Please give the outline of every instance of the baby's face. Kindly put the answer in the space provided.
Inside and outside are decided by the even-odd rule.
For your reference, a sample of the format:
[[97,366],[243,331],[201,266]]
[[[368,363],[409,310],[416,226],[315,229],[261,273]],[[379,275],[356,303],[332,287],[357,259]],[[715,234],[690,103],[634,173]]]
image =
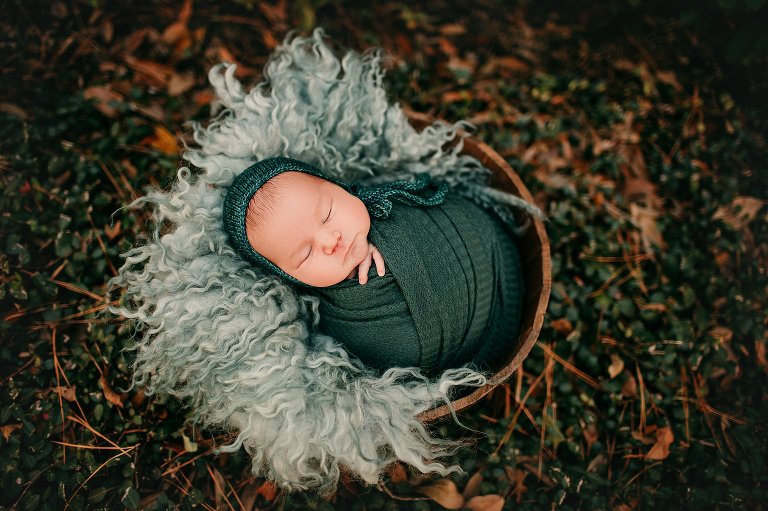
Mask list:
[[370,227],[370,216],[362,201],[334,183],[302,172],[288,171],[275,176],[271,181],[275,181],[277,198],[266,213],[267,217],[260,220],[256,226],[246,217],[246,231],[248,239],[255,250],[286,273],[310,286],[327,287],[345,280],[357,267],[368,253],[368,235]]

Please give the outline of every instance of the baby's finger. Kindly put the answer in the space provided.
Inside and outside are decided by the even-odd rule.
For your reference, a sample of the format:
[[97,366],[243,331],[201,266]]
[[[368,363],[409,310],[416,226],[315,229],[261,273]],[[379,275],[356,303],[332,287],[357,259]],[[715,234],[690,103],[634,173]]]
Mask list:
[[371,259],[370,254],[359,264],[359,281],[361,285],[367,284],[368,279],[368,272],[370,268],[371,264]]
[[373,256],[377,270],[378,276],[383,276],[385,273],[385,267],[383,257],[379,251],[376,248],[373,252]]

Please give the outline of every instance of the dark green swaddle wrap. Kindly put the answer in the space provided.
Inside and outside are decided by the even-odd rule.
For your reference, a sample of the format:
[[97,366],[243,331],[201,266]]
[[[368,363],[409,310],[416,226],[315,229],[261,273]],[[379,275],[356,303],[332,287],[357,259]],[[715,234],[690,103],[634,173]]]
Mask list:
[[379,278],[371,268],[371,280],[361,287],[355,278],[326,288],[315,288],[312,293],[320,298],[320,325],[322,330],[344,344],[346,348],[368,365],[378,368],[416,366],[429,371],[461,366],[471,360],[482,367],[491,368],[502,362],[519,331],[524,287],[520,257],[507,229],[495,215],[456,195],[448,193],[442,204],[425,208],[394,203],[388,219],[372,219],[369,240],[383,255],[387,272]]
[[[230,241],[240,255],[318,297],[320,301],[320,330],[340,342],[367,365],[379,369],[416,366],[428,372],[461,366],[471,361],[482,369],[493,369],[502,363],[519,333],[524,289],[521,260],[510,229],[497,215],[450,191],[445,183],[435,181],[426,173],[421,173],[412,181],[397,181],[369,187],[357,183],[349,184],[326,175],[315,167],[299,160],[277,157],[257,162],[237,176],[228,190],[224,205],[223,224]],[[308,173],[333,182],[360,199],[368,210],[371,222],[368,238],[383,256],[387,272],[381,278],[373,265],[369,271],[370,281],[362,286],[355,277],[328,287],[311,287],[289,275],[253,249],[245,234],[245,212],[249,201],[257,189],[274,176],[290,170]]]

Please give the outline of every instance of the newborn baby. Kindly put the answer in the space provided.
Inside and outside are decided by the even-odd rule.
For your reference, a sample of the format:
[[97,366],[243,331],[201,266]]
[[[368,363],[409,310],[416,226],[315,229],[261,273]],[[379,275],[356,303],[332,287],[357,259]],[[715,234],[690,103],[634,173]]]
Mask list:
[[319,299],[320,329],[338,341],[370,367],[384,369],[391,367],[418,367],[429,373],[472,362],[483,369],[502,364],[519,331],[523,296],[522,265],[509,229],[493,212],[483,209],[422,172],[414,181],[396,181],[368,188],[334,179],[303,161],[285,158],[268,158],[251,166],[235,178],[224,201],[224,228],[232,245],[242,257],[281,277]]

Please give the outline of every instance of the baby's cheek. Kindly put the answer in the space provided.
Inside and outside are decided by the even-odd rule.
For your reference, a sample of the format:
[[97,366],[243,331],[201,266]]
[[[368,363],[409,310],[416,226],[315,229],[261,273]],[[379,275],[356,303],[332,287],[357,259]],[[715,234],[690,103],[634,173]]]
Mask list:
[[368,248],[368,244],[367,239],[362,239],[364,240],[357,239],[351,249],[350,259],[354,262],[355,266],[359,265],[365,258],[367,254]]

